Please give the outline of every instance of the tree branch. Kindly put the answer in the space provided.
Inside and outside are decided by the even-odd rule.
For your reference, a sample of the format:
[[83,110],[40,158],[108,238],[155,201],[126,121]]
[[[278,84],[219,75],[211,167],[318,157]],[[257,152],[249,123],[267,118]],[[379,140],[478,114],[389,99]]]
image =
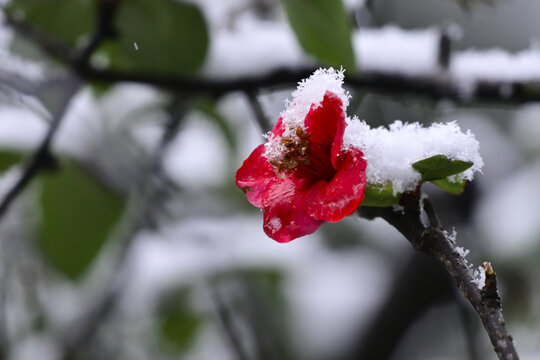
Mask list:
[[111,279],[105,285],[102,293],[90,309],[70,328],[61,342],[62,353],[59,359],[68,360],[79,357],[85,347],[91,344],[102,324],[116,308],[125,287],[127,275],[126,261],[134,242],[137,232],[141,230],[152,216],[159,202],[157,200],[163,191],[162,185],[163,169],[163,158],[170,144],[174,140],[181,122],[187,111],[187,107],[183,100],[174,106],[161,138],[154,151],[149,158],[143,174],[130,192],[131,196],[126,213],[122,222],[121,228],[114,241],[120,246],[111,273]]
[[[309,66],[297,68],[283,68],[269,70],[258,75],[237,77],[233,79],[213,79],[202,77],[190,77],[131,72],[118,70],[96,69],[80,59],[87,59],[95,47],[95,42],[91,40],[86,52],[78,53],[23,21],[16,19],[6,14],[5,22],[19,34],[34,43],[50,56],[57,59],[76,72],[83,78],[89,81],[97,81],[106,83],[133,82],[155,86],[175,91],[210,94],[218,96],[228,92],[237,91],[251,92],[269,87],[293,85],[312,74],[316,68]],[[377,71],[364,71],[344,79],[351,88],[396,95],[412,95],[434,100],[449,100],[462,104],[476,103],[519,104],[540,100],[540,82],[536,81],[527,82],[513,81],[477,81],[469,84],[467,92],[458,81],[442,74],[412,76],[396,73]],[[93,38],[99,41],[112,33],[96,31]],[[443,56],[443,64],[447,59]]]
[[256,92],[253,90],[249,91],[245,91],[253,111],[256,120],[262,133],[264,134],[268,132],[272,129],[272,125],[270,120],[268,119],[260,102]]
[[[444,231],[439,227],[432,224],[426,227],[422,223],[420,218],[419,191],[413,193],[405,194],[401,204],[405,207],[403,211],[395,211],[391,208],[385,207],[359,207],[360,216],[370,219],[381,217],[405,236],[415,249],[435,257],[438,261],[444,265],[447,271],[454,280],[465,297],[471,304],[480,318],[494,348],[500,360],[515,360],[519,359],[512,337],[506,328],[496,284],[496,277],[490,266],[485,265],[486,277],[486,282],[481,290],[475,283],[472,270],[454,240]],[[433,211],[432,207],[428,208]]]
[[75,78],[65,84],[61,100],[57,107],[53,112],[52,119],[46,134],[38,147],[25,165],[21,176],[0,202],[0,219],[4,216],[12,203],[38,173],[43,169],[49,167],[54,163],[50,151],[50,146],[64,116],[64,114],[73,96],[81,85],[80,80]]

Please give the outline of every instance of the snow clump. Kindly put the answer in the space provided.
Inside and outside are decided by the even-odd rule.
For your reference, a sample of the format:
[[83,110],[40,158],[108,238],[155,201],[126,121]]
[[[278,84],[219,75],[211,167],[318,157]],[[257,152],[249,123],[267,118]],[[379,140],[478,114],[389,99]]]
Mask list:
[[367,164],[366,174],[368,183],[384,185],[391,181],[395,193],[413,190],[421,179],[421,175],[412,166],[415,162],[429,158],[436,155],[443,155],[452,160],[457,160],[474,163],[469,169],[453,177],[453,180],[472,180],[475,172],[481,171],[483,164],[479,151],[479,144],[470,130],[462,132],[457,122],[441,123],[434,123],[427,128],[417,123],[404,123],[398,120],[387,127],[372,128],[365,122],[354,118],[347,120],[348,125],[345,130],[344,145],[359,148],[364,154]]

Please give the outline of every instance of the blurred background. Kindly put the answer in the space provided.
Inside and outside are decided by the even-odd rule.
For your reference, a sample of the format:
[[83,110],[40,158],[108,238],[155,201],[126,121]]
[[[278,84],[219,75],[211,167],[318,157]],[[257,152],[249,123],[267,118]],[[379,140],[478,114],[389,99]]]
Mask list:
[[[485,168],[459,197],[425,185],[446,230],[456,229],[458,243],[471,251],[467,258],[474,267],[491,260],[498,276],[506,321],[523,359],[540,359],[540,265],[540,106],[532,100],[540,82],[539,22],[540,4],[534,0],[188,0],[2,0],[0,39],[0,358],[9,359],[211,359],[215,360],[496,359],[478,318],[438,262],[418,252],[393,228],[381,220],[366,221],[354,215],[287,244],[278,244],[264,235],[260,210],[251,206],[234,183],[234,173],[277,120],[297,82],[320,66],[344,66],[352,97],[348,112],[376,128],[397,121],[424,123],[456,121],[464,131],[470,128],[480,142]],[[476,96],[485,86],[497,89],[488,97]],[[523,85],[528,98],[512,91]]]

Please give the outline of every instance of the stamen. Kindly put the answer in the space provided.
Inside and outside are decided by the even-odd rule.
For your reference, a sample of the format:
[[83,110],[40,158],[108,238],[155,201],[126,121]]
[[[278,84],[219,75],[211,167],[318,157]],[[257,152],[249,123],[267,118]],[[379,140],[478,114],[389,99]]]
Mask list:
[[280,142],[285,147],[282,152],[281,156],[275,158],[269,159],[269,163],[273,166],[276,173],[280,173],[286,170],[292,170],[300,164],[309,165],[309,158],[306,156],[309,150],[309,144],[308,140],[310,135],[301,128],[291,129],[291,132],[297,136],[284,136],[280,138]]

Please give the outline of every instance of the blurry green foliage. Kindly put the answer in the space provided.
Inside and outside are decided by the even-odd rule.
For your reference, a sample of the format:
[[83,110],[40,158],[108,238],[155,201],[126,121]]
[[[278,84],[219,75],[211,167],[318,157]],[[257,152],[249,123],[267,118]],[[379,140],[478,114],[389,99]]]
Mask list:
[[12,0],[7,6],[6,10],[15,16],[22,15],[26,21],[40,29],[70,45],[73,47],[82,35],[88,34],[92,31],[94,22],[95,6],[96,1],[90,0]]
[[71,160],[66,160],[61,163],[61,168],[59,172],[41,174],[38,180],[41,187],[40,202],[42,213],[39,237],[39,244],[45,259],[58,271],[69,278],[75,280],[81,277],[92,262],[110,235],[113,228],[120,218],[125,204],[125,199],[111,190],[79,164]]
[[0,173],[1,173],[7,170],[14,165],[20,163],[23,157],[24,156],[20,153],[15,152],[8,150],[1,149],[0,152]]
[[203,318],[192,309],[189,303],[189,291],[186,289],[181,289],[167,299],[158,310],[157,320],[158,324],[158,333],[163,346],[168,350],[177,353],[182,353],[186,351],[193,345],[194,341],[203,322]]
[[443,155],[436,155],[429,158],[421,160],[413,164],[413,168],[419,172],[422,176],[422,181],[430,181],[444,179],[452,175],[458,174],[470,168],[473,164],[472,162],[468,162],[457,160],[451,160]]
[[249,281],[256,285],[263,298],[267,300],[270,306],[275,310],[279,311],[279,315],[283,316],[285,309],[285,298],[283,292],[283,287],[284,277],[283,273],[276,269],[266,268],[254,268],[241,271],[240,274]]
[[104,43],[100,51],[106,54],[109,59],[111,68],[127,71],[166,75],[184,75],[193,73],[203,64],[209,41],[207,27],[203,15],[197,6],[173,0],[127,0],[121,2],[115,22],[118,37]]
[[351,72],[355,72],[355,61],[351,38],[351,27],[349,18],[343,5],[341,0],[281,0],[287,13],[289,21],[297,37],[299,42],[306,52],[313,54],[324,63],[329,65],[338,67],[342,66]]

